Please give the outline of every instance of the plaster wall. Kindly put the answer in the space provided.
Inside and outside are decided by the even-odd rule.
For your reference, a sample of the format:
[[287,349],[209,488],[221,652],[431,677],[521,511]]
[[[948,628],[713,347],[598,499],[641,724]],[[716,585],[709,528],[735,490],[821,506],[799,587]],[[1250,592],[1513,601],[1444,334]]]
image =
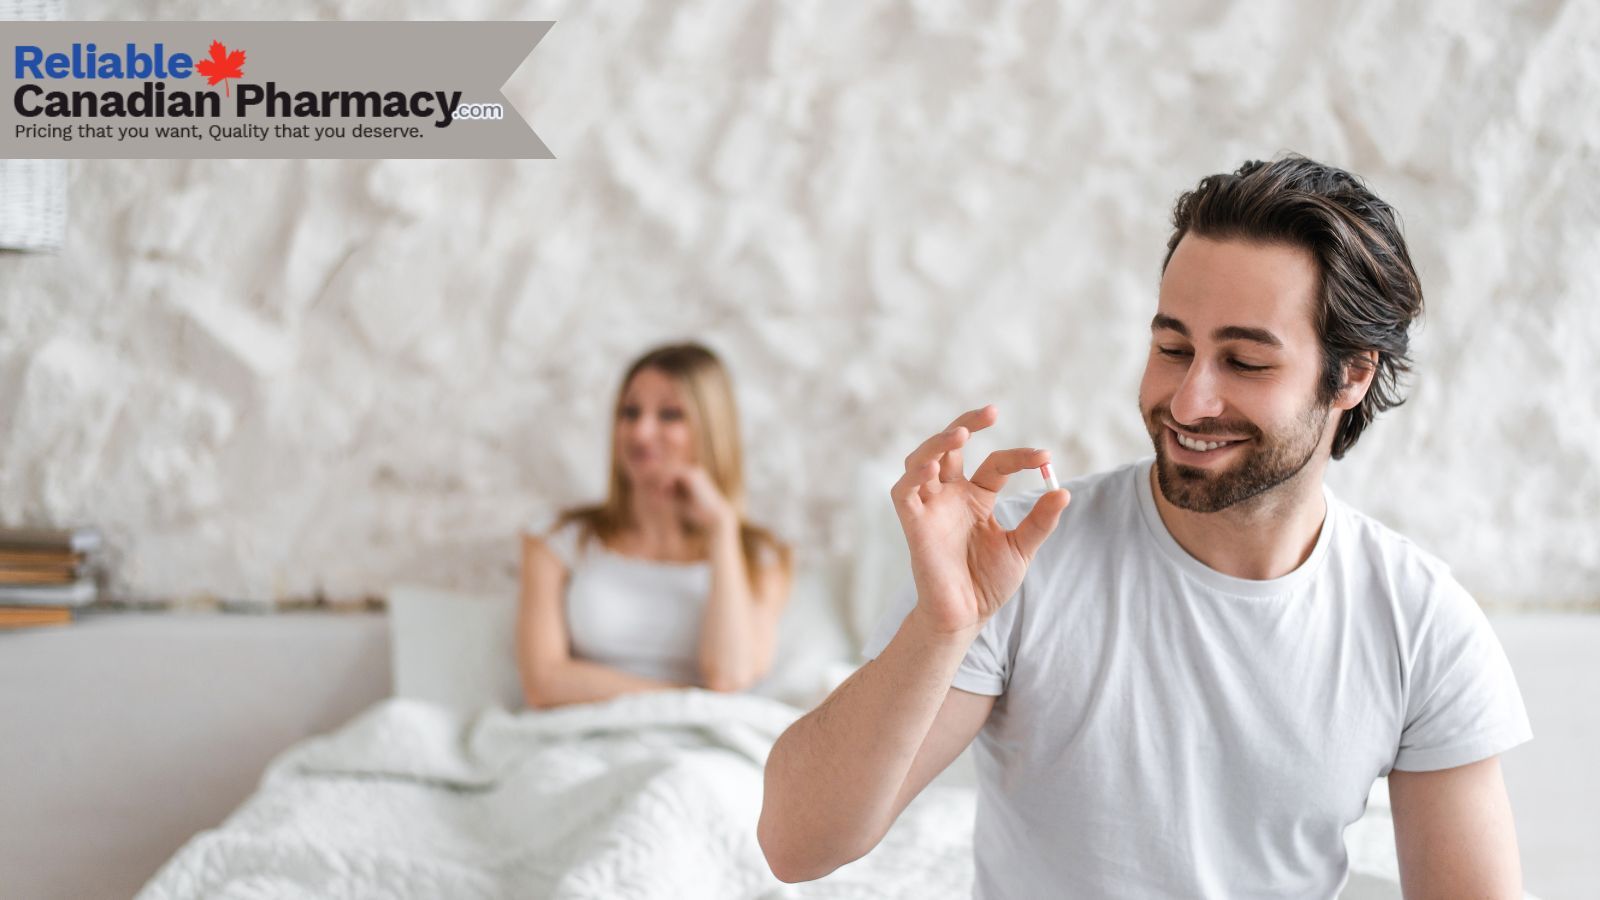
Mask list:
[[609,407],[621,366],[653,342],[695,336],[723,353],[739,383],[753,512],[819,560],[846,554],[859,465],[899,457],[961,410],[993,400],[1002,421],[978,446],[1050,446],[1064,475],[1110,467],[1150,451],[1134,405],[1172,201],[1202,176],[1291,149],[1356,171],[1400,210],[1428,298],[1408,404],[1382,417],[1329,479],[1344,497],[1444,558],[1488,607],[1597,607],[1600,563],[1600,105],[1600,4],[1363,1],[1339,4],[1019,2],[618,3],[302,4],[68,3],[67,18],[550,18],[558,23],[506,89],[559,158],[554,161],[88,161],[71,163],[68,236],[59,254],[0,254],[0,521],[99,525],[117,549],[116,595],[131,600],[221,597],[246,602],[377,593],[401,578],[479,589],[513,584],[518,523],[544,509],[597,496],[603,485]]

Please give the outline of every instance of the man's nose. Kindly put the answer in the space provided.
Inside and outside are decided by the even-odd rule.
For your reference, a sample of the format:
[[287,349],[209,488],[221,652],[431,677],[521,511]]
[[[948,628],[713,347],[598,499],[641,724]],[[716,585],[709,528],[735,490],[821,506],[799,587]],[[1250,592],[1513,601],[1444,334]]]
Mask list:
[[1178,423],[1192,423],[1205,419],[1220,416],[1223,406],[1215,381],[1215,375],[1207,365],[1196,362],[1190,365],[1170,405],[1171,413]]

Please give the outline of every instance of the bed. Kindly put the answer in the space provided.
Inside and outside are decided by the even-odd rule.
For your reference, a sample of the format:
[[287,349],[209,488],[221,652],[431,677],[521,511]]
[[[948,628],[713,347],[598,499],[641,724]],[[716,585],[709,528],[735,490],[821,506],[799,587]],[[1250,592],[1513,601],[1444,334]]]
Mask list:
[[767,872],[754,836],[761,798],[761,768],[768,748],[797,711],[768,698],[688,691],[621,698],[611,703],[524,714],[493,708],[466,719],[438,704],[397,697],[376,705],[335,733],[297,744],[272,763],[258,792],[219,828],[197,835],[145,887],[142,898],[216,897],[577,898],[668,897],[952,897],[970,882],[971,791],[940,787],[917,799],[878,851],[816,883],[784,886]]
[[[692,691],[636,695],[604,703],[541,711],[522,710],[511,644],[514,600],[403,585],[389,592],[394,697],[374,705],[337,730],[290,746],[269,765],[256,792],[219,826],[193,836],[142,890],[139,899],[320,897],[469,898],[965,898],[972,885],[971,837],[974,803],[969,761],[963,757],[912,803],[881,844],[868,855],[816,882],[786,886],[769,874],[755,839],[766,753],[787,725],[853,669],[861,637],[907,569],[893,515],[865,503],[851,567],[804,566],[784,622],[775,670],[753,693],[738,696]],[[1345,900],[1400,898],[1386,790],[1381,780],[1373,790],[1366,816],[1345,833],[1352,869]]]

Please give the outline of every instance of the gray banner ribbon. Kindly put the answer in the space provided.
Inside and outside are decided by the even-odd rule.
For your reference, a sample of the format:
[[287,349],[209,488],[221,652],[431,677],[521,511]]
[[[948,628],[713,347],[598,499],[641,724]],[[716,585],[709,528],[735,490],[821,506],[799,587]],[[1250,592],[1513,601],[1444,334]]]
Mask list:
[[0,22],[0,147],[9,158],[551,158],[552,154],[499,89],[554,23],[550,22]]

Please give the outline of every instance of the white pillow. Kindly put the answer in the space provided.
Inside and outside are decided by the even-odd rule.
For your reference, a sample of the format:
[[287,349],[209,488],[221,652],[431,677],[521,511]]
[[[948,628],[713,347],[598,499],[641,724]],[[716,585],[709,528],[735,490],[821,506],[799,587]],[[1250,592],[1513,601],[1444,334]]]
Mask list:
[[524,704],[515,657],[516,596],[512,595],[474,594],[415,585],[398,585],[388,593],[394,696],[430,701],[471,715],[491,705],[516,710]]
[[858,666],[855,645],[842,614],[845,608],[844,573],[841,567],[798,564],[789,602],[778,628],[778,646],[772,669],[766,677],[752,689],[754,693],[807,709],[819,702]]
[[864,462],[856,471],[851,529],[853,554],[849,581],[847,619],[857,651],[864,645],[892,600],[912,583],[909,552],[889,491],[903,472],[903,462],[888,460]]
[[[490,705],[515,710],[525,705],[515,658],[516,597],[459,592],[418,585],[398,585],[388,592],[394,696],[425,700],[471,715]],[[856,667],[855,647],[841,617],[843,575],[836,568],[797,566],[796,582],[779,628],[779,644],[772,670],[751,692],[804,708],[814,705]]]

